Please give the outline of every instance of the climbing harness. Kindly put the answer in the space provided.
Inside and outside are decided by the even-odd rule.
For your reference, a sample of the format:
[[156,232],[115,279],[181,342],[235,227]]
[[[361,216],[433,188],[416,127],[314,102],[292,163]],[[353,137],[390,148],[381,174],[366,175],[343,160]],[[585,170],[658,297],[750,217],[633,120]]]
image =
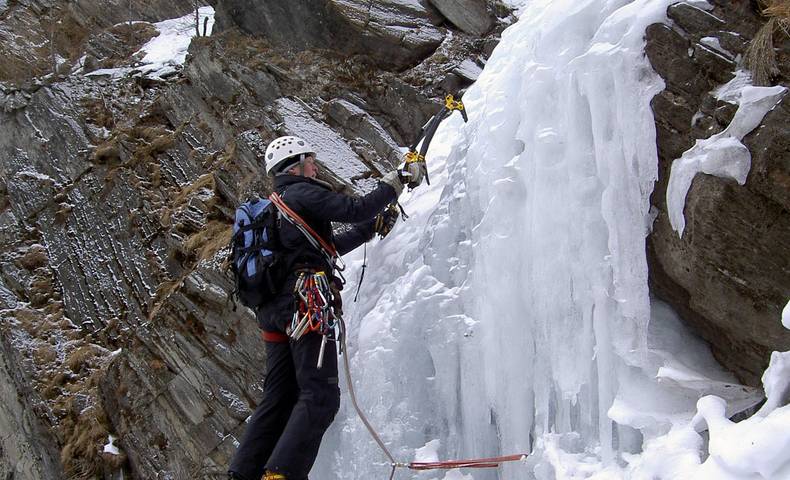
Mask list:
[[406,463],[396,461],[394,457],[375,430],[358,404],[351,375],[345,334],[346,328],[343,316],[338,314],[337,318],[341,334],[339,351],[343,358],[343,364],[350,398],[355,411],[372,437],[389,460],[391,469],[389,480],[393,479],[397,468],[407,468],[413,470],[451,469],[462,468],[497,468],[501,463],[524,460],[528,457],[527,453],[485,458],[456,460],[433,462],[414,462]]

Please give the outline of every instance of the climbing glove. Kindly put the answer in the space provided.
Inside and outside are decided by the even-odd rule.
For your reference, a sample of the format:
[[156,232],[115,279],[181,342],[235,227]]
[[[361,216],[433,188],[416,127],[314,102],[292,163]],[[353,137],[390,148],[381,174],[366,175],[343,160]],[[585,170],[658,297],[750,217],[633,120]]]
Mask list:
[[392,186],[395,191],[397,197],[401,194],[403,187],[403,183],[398,171],[391,171],[384,175],[381,179],[382,182]]
[[404,184],[405,184],[411,189],[415,188],[421,184],[426,175],[426,164],[424,160],[417,160],[415,161],[407,162],[401,172],[401,178]]
[[399,216],[399,211],[395,205],[391,204],[383,211],[377,215],[375,219],[374,230],[382,239],[387,236],[394,226]]

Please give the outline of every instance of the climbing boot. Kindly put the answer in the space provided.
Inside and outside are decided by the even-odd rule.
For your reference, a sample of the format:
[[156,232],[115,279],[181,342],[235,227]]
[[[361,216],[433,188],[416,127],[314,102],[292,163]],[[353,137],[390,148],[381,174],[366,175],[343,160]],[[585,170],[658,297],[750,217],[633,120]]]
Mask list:
[[268,471],[267,470],[261,480],[287,480],[285,475],[279,473]]

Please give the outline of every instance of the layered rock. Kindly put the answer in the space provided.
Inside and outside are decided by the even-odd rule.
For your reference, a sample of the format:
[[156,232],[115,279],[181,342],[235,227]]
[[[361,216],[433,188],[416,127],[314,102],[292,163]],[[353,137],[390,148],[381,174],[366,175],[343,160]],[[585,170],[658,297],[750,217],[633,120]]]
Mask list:
[[17,349],[5,334],[0,345],[0,396],[4,401],[0,403],[0,429],[4,434],[0,439],[0,477],[24,480],[55,480],[63,476],[59,458],[59,449],[49,433],[50,425],[37,415],[38,411],[32,408],[41,401],[30,387],[19,390],[19,385],[26,385],[25,378],[18,378],[20,374],[19,364],[23,360],[17,357]]
[[441,42],[444,36],[443,31],[435,26],[442,20],[424,0],[413,2],[391,0],[372,2],[357,0],[337,0],[274,2],[251,2],[247,0],[232,0],[218,4],[220,15],[250,34],[268,39],[276,47],[287,51],[326,48],[346,55],[363,54],[372,57],[377,64],[391,68],[402,69],[412,65],[430,54]]
[[[80,74],[95,67],[129,66],[135,59],[128,57],[144,40],[145,29],[126,31],[113,24],[127,20],[116,4],[86,1],[47,4],[51,11],[80,13],[91,36],[73,39],[74,55],[94,59],[72,69],[72,74],[0,84],[0,241],[0,327],[4,340],[1,351],[0,423],[23,433],[2,442],[0,473],[14,472],[15,478],[112,477],[120,472],[134,478],[204,478],[222,474],[261,392],[265,360],[252,313],[227,301],[231,286],[225,263],[233,208],[246,196],[268,192],[271,186],[259,162],[267,142],[278,135],[298,133],[322,148],[323,178],[352,193],[362,193],[399,159],[398,147],[411,139],[439,105],[433,99],[451,70],[467,59],[482,64],[482,43],[463,35],[442,41],[441,17],[425,2],[385,2],[365,13],[357,3],[332,2],[326,29],[349,37],[346,44],[369,54],[383,44],[382,55],[401,66],[432,57],[404,75],[380,70],[394,63],[341,58],[342,49],[326,50],[321,25],[305,36],[304,46],[322,47],[292,52],[277,48],[278,35],[260,38],[238,33],[231,17],[218,18],[226,30],[214,38],[193,40],[187,65],[168,82],[152,82],[142,78],[85,78]],[[190,11],[193,2],[173,2],[167,7],[157,3],[143,19],[158,20]],[[13,14],[32,18],[23,3],[15,3]],[[121,454],[103,451],[112,434]],[[421,72],[436,72],[429,83]],[[30,62],[47,60],[35,55]]]
[[[697,175],[686,198],[685,211],[686,227],[682,237],[671,227],[666,206],[666,194],[672,162],[693,146],[696,140],[721,132],[731,121],[737,109],[737,104],[716,99],[714,90],[734,78],[750,41],[764,21],[749,2],[710,1],[710,11],[682,2],[668,8],[671,25],[651,25],[647,31],[647,54],[655,70],[666,81],[666,89],[654,98],[659,160],[659,178],[651,201],[659,212],[647,243],[652,289],[660,297],[668,301],[710,344],[717,359],[747,384],[757,386],[773,350],[790,350],[790,334],[780,323],[781,311],[790,296],[790,251],[787,240],[790,236],[790,145],[787,132],[790,121],[790,97],[786,96],[743,141],[751,153],[751,170],[745,185],[740,187],[735,181],[704,174]],[[776,82],[790,86],[787,70],[790,40],[780,34],[776,37],[782,72]]]

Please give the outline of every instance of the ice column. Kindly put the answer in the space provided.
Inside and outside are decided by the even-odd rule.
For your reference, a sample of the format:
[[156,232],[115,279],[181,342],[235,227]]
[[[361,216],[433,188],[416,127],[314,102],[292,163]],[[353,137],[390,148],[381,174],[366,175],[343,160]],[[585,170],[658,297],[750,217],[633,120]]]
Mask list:
[[[669,1],[536,0],[526,4],[518,22],[507,30],[476,84],[464,96],[471,121],[464,126],[457,114],[440,129],[428,155],[432,181],[402,199],[412,217],[367,251],[370,265],[358,304],[348,306],[350,350],[359,398],[400,460],[413,460],[416,449],[435,451],[439,458],[478,457],[539,449],[554,437],[569,451],[600,451],[601,460],[612,460],[616,439],[623,440],[606,414],[616,394],[621,376],[631,365],[639,365],[644,351],[649,308],[644,242],[648,226],[649,197],[657,174],[655,128],[649,100],[664,87],[643,54],[645,27],[664,18]],[[316,478],[380,478],[386,462],[345,403],[322,454]],[[474,479],[528,479],[524,465],[515,464],[496,473],[475,472]],[[349,257],[348,262],[359,267],[360,257]],[[444,478],[437,472],[419,478]]]

